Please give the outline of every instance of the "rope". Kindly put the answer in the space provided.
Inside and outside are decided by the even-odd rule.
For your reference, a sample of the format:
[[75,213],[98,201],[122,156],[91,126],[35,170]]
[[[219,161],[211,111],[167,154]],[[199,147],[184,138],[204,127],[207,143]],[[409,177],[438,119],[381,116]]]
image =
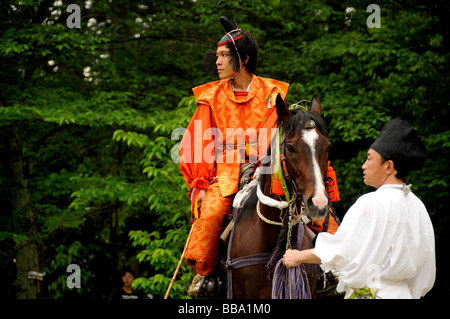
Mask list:
[[[257,215],[265,222],[268,224],[279,226],[283,226],[283,223],[281,222],[272,221],[267,218],[261,213],[260,206],[261,202],[259,200],[256,207],[256,209]],[[294,226],[298,223],[300,222],[302,215],[303,214],[293,215],[292,225]],[[302,213],[303,211],[303,206],[302,208]]]
[[279,226],[283,226],[283,224],[282,222],[278,222],[272,221],[268,219],[264,216],[262,214],[260,210],[260,201],[258,201],[256,209],[258,217],[268,224],[273,225]]
[[283,265],[283,261],[284,260],[280,259],[277,264],[275,268],[272,285],[272,299],[311,299],[311,293],[307,276],[303,263],[296,267],[287,268]]

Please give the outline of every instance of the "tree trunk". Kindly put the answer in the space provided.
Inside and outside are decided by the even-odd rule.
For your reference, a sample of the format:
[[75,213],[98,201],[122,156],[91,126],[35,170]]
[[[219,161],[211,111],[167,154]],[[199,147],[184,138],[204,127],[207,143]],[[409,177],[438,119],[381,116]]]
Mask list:
[[17,252],[15,260],[16,262],[16,277],[15,281],[16,295],[17,299],[30,299],[37,298],[37,283],[28,279],[28,271],[34,271],[43,272],[43,265],[39,266],[39,259],[38,248],[36,240],[36,233],[35,216],[31,206],[32,200],[31,194],[28,185],[29,168],[23,156],[21,139],[18,123],[12,125],[3,127],[0,136],[0,151],[4,166],[9,176],[12,189],[11,208],[11,216],[13,223]]

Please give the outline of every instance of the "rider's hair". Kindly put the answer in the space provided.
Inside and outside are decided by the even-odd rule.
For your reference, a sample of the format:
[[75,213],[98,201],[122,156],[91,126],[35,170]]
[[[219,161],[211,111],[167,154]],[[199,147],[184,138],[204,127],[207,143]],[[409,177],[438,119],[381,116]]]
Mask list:
[[[256,69],[258,54],[258,45],[256,40],[250,32],[243,32],[243,36],[239,39],[234,42],[241,58],[243,64],[247,69],[248,73],[254,74],[256,73]],[[228,49],[230,49],[232,56],[233,69],[237,72],[239,68],[239,58],[236,52],[235,46],[232,42],[228,42],[226,45]]]

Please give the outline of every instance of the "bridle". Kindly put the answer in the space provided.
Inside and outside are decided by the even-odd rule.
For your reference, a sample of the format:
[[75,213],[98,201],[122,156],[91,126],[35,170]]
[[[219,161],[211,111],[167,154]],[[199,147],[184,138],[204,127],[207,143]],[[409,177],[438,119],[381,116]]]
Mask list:
[[[283,217],[284,209],[288,207],[289,219],[289,231],[294,226],[299,223],[302,217],[303,216],[307,218],[305,214],[305,204],[303,200],[303,195],[298,190],[295,182],[291,177],[287,168],[285,152],[286,141],[284,138],[280,145],[279,141],[281,134],[282,126],[280,126],[277,138],[279,147],[275,146],[275,149],[280,151],[280,155],[276,154],[276,158],[280,158],[279,163],[276,163],[278,168],[276,173],[280,180],[286,199],[286,201],[277,201],[281,204],[274,205],[275,198],[268,202],[267,198],[258,187],[257,193],[258,199],[257,207],[256,208],[258,217],[269,225],[283,226]],[[278,207],[281,211],[280,216],[281,222],[269,220],[261,213],[260,206],[262,204],[271,207]],[[296,205],[298,200],[300,200],[300,210],[299,212]]]
[[[272,225],[282,226],[283,224],[284,209],[288,207],[289,221],[289,225],[290,229],[298,223],[302,218],[306,225],[310,220],[306,213],[306,208],[302,193],[298,191],[295,181],[289,173],[287,165],[287,160],[285,154],[286,144],[286,140],[284,137],[280,142],[282,126],[280,125],[277,139],[279,147],[275,145],[275,150],[280,152],[275,155],[275,160],[279,157],[279,162],[275,164],[278,168],[276,173],[280,180],[286,199],[286,201],[272,199],[271,201],[267,200],[267,196],[264,195],[260,189],[258,189],[257,194],[259,199],[256,207],[259,218],[265,222]],[[280,217],[281,222],[269,220],[261,213],[260,204],[272,207],[276,207],[281,210]],[[334,180],[330,177],[326,176],[324,180],[325,185],[327,188],[328,198],[332,198],[334,194]],[[305,122],[305,129],[314,129],[318,127],[312,119]],[[325,228],[328,228],[328,214],[325,218]],[[300,201],[299,205],[296,205],[298,201]],[[275,200],[279,203],[274,203]]]

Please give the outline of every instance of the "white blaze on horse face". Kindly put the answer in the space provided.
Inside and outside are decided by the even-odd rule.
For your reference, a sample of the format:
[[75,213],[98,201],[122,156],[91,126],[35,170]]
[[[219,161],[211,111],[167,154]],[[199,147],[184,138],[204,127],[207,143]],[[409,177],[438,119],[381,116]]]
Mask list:
[[312,199],[313,204],[320,209],[324,208],[328,204],[328,200],[325,195],[325,190],[324,185],[322,181],[322,177],[318,163],[316,158],[315,151],[316,140],[317,140],[319,136],[315,129],[310,129],[308,130],[303,130],[302,138],[305,142],[310,148],[312,156],[313,168],[315,179],[315,193]]

